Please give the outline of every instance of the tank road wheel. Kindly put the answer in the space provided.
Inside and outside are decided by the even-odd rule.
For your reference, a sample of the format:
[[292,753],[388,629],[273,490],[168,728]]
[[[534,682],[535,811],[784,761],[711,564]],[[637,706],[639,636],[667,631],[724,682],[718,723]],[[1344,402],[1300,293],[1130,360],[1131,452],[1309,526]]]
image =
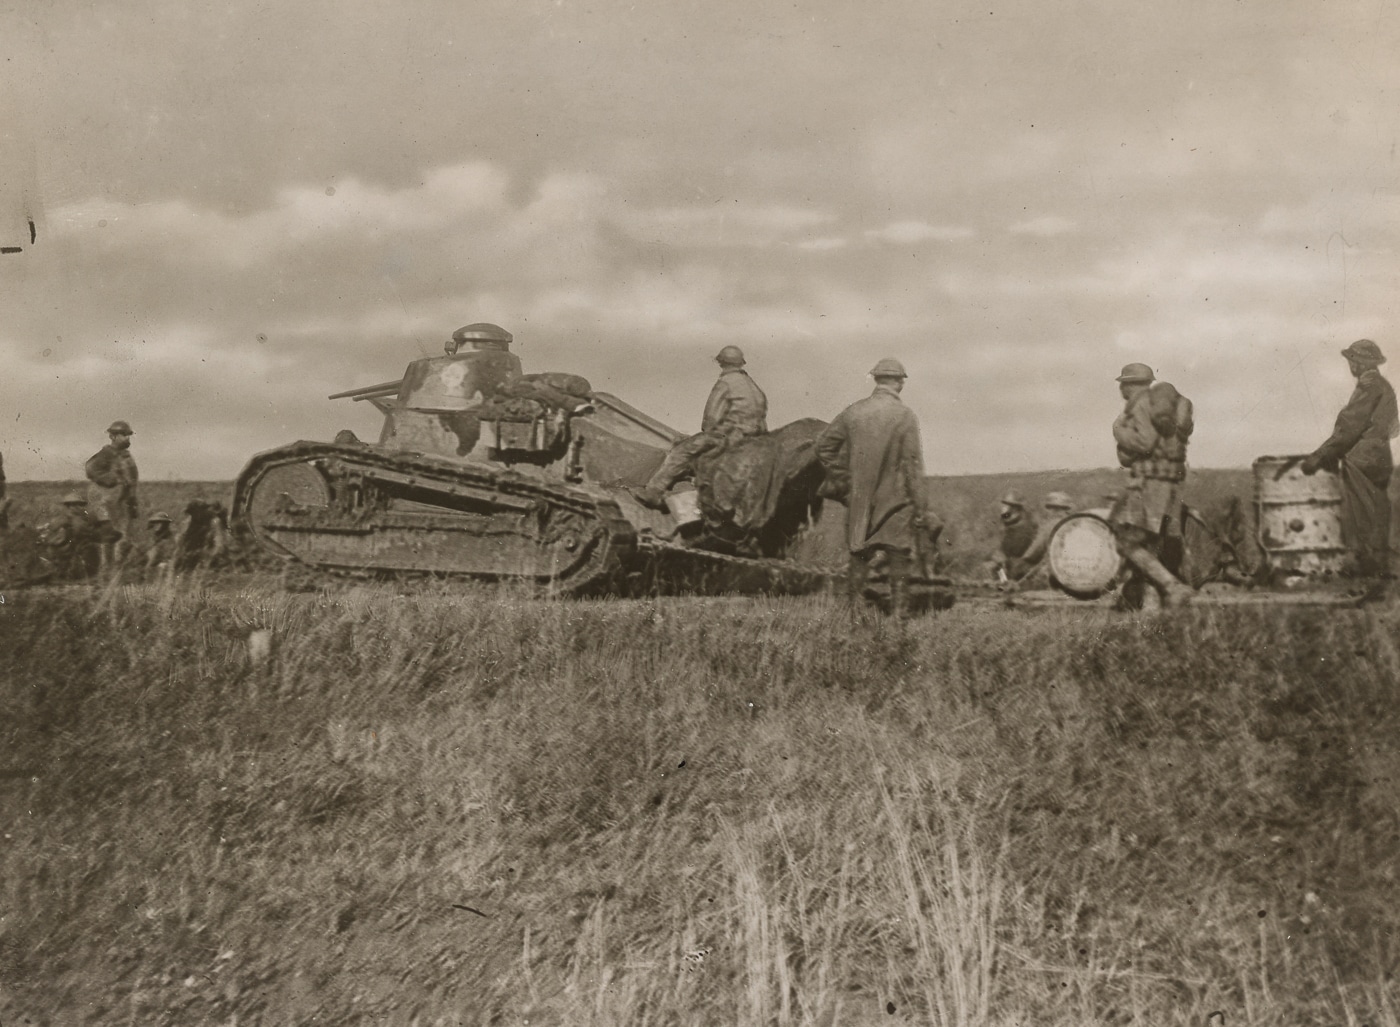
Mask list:
[[328,510],[332,501],[331,487],[325,475],[314,462],[299,462],[276,464],[263,471],[245,486],[249,491],[242,504],[247,523],[260,542],[287,556],[292,554],[263,530],[262,526],[292,515]]

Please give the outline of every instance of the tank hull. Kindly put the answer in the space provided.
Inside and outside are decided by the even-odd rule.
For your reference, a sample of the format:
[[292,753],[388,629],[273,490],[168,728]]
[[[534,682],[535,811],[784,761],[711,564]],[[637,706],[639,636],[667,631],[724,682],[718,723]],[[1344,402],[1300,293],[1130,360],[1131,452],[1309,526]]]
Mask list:
[[623,486],[561,482],[504,467],[364,445],[302,441],[255,456],[235,482],[232,514],[234,527],[266,551],[307,570],[338,576],[392,578],[434,577],[496,583],[512,582],[560,595],[804,593],[828,589],[836,579],[831,572],[778,559],[763,559],[707,550],[681,535],[666,517],[643,509]]

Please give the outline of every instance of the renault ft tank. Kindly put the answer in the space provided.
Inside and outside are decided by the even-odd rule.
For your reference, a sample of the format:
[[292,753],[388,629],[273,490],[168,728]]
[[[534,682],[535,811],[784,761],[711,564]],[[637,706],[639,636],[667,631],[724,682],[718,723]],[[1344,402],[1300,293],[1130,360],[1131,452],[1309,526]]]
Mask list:
[[716,458],[701,462],[690,490],[669,493],[664,511],[650,510],[634,497],[682,434],[574,374],[523,374],[519,358],[508,350],[512,335],[495,325],[477,324],[455,331],[444,356],[414,360],[401,379],[339,393],[329,398],[373,403],[385,416],[378,442],[366,443],[344,430],[331,442],[300,441],[254,456],[236,481],[231,514],[234,528],[292,565],[338,575],[394,578],[420,576],[528,583],[561,594],[635,594],[651,592],[808,592],[830,584],[830,573],[789,560],[794,543],[819,507],[815,440],[825,423],[809,419],[731,446]]

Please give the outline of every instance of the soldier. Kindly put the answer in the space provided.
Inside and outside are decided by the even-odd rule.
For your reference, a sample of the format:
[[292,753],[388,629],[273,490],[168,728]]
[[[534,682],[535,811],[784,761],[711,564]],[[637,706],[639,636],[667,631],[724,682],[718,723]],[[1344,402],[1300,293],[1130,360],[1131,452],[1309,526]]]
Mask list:
[[1035,517],[1027,508],[1019,494],[1012,489],[1002,497],[999,517],[1001,533],[1001,539],[997,553],[994,557],[994,564],[998,579],[1003,581],[1021,576],[1013,572],[1011,565],[1028,550],[1036,537],[1038,525]]
[[872,557],[882,550],[886,555],[893,614],[902,618],[907,609],[912,558],[919,550],[926,521],[924,471],[917,418],[898,398],[908,375],[899,361],[885,357],[869,372],[876,382],[873,393],[843,410],[817,440],[817,455],[827,475],[821,494],[844,501],[847,507],[846,534],[849,557],[848,590],[854,603],[861,603]]
[[0,454],[0,530],[6,530],[8,527],[8,521],[9,501],[6,494],[6,481],[3,464],[3,454]]
[[1302,472],[1311,475],[1322,469],[1340,473],[1343,494],[1343,535],[1345,543],[1356,551],[1358,574],[1383,580],[1389,577],[1390,543],[1390,503],[1387,491],[1394,465],[1389,441],[1400,433],[1396,393],[1377,368],[1386,359],[1375,342],[1362,338],[1341,351],[1357,384],[1349,400],[1337,417],[1332,435],[1299,465]]
[[1054,531],[1073,509],[1073,504],[1067,493],[1055,491],[1048,494],[1042,502],[1043,517],[1028,522],[1034,527],[1033,537],[1019,553],[1009,552],[1007,546],[1007,534],[1003,538],[1003,567],[1006,578],[1023,586],[1033,584],[1038,586],[1051,584],[1050,577],[1044,563]]
[[76,491],[64,496],[61,502],[64,508],[63,518],[45,534],[45,541],[54,551],[54,560],[59,578],[74,580],[85,578],[96,572],[99,566],[99,547],[103,537],[102,525],[91,515],[85,498]]
[[746,361],[741,348],[726,344],[714,358],[720,366],[720,374],[705,405],[700,434],[691,436],[673,445],[662,464],[645,485],[633,493],[643,505],[659,510],[665,507],[664,495],[676,482],[693,470],[695,461],[704,454],[722,449],[732,442],[767,433],[767,397],[744,369]]
[[117,547],[121,546],[123,556],[130,545],[139,516],[137,466],[129,451],[133,432],[127,421],[117,419],[107,429],[110,442],[85,462],[85,473],[91,483],[90,500],[96,520],[107,524],[106,535],[111,539],[102,543],[103,566],[113,567],[118,555]]
[[[1129,363],[1117,378],[1126,407],[1112,425],[1120,464],[1131,474],[1127,487],[1109,515],[1120,552],[1126,561],[1159,592],[1163,607],[1183,605],[1194,595],[1159,559],[1164,549],[1180,552],[1183,508],[1179,490],[1185,478],[1187,444],[1194,428],[1192,404],[1167,383],[1156,383],[1152,369],[1143,363]],[[1129,603],[1135,603],[1142,585],[1131,583],[1125,594]]]
[[146,519],[151,532],[152,540],[146,554],[144,565],[147,579],[152,580],[173,573],[177,539],[173,535],[173,519],[165,512],[158,512]]

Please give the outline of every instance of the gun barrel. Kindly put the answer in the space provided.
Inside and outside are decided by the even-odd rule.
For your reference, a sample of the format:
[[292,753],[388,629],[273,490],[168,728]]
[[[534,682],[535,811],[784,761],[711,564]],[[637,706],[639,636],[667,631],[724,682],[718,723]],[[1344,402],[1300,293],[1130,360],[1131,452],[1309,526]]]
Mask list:
[[345,391],[330,395],[328,399],[368,397],[374,395],[382,395],[399,392],[403,379],[392,381]]

